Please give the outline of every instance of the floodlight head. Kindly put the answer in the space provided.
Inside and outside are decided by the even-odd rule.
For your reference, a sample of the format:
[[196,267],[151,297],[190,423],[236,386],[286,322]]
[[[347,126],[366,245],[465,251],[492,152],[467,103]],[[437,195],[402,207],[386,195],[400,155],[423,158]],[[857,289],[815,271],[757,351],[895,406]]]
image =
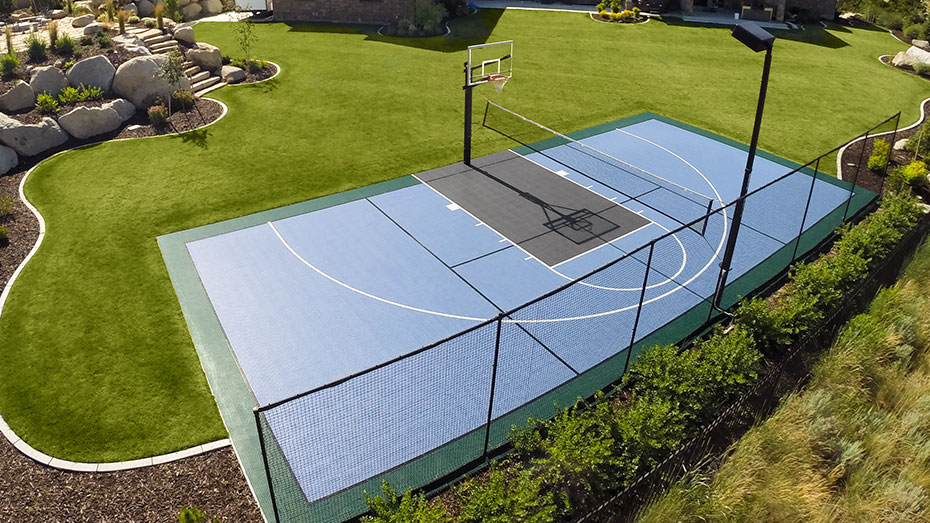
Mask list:
[[764,29],[754,22],[745,22],[736,25],[732,32],[732,36],[754,51],[759,52],[771,49],[776,37]]

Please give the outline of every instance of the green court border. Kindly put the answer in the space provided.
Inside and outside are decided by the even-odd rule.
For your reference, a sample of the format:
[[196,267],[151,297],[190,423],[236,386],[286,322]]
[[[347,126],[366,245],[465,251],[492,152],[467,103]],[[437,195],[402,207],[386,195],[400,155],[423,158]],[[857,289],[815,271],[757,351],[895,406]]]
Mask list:
[[[186,248],[186,243],[306,213],[420,184],[410,175],[403,177],[262,212],[160,236],[157,240],[201,363],[245,474],[266,519],[272,520],[272,503],[253,411],[257,403],[243,376]],[[307,503],[292,474],[285,493],[276,477],[275,486],[279,506],[304,506],[300,513],[287,515],[314,521],[347,520],[364,512],[364,492],[378,493],[382,476],[399,487],[425,485],[441,477],[435,470],[453,471],[470,460],[479,439],[483,450],[483,427],[381,475],[312,504]],[[615,382],[624,368],[627,351],[622,351],[573,379],[492,423],[491,448],[503,444],[512,424],[524,423],[528,417],[551,417],[555,412],[554,404],[566,406]],[[729,284],[724,295],[724,303],[732,304],[780,274],[788,267],[794,247],[793,241]],[[702,302],[633,345],[632,358],[650,345],[680,342],[700,327],[709,315],[709,305]],[[575,140],[645,121],[655,119],[747,152],[746,145],[655,113],[647,112],[567,134]],[[798,258],[820,244],[841,223],[844,206],[840,206],[806,231],[799,240]],[[855,192],[849,207],[849,217],[854,216],[876,199],[877,195],[861,188]],[[764,151],[757,151],[757,155],[793,170],[802,165]],[[853,185],[828,175],[817,172],[817,178],[848,190]],[[284,460],[275,443],[266,448],[270,462]],[[515,151],[531,152],[529,148],[519,147]],[[813,175],[812,169],[803,169],[804,174]]]

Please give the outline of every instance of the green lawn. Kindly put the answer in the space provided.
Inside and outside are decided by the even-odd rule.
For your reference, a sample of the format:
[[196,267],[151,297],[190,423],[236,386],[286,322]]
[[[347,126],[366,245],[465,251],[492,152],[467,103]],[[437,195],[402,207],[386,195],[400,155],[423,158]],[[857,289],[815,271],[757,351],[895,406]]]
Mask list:
[[[485,40],[516,39],[515,78],[499,96],[489,86],[476,96],[476,112],[483,109],[480,96],[493,94],[496,100],[557,129],[568,132],[649,110],[743,141],[748,141],[762,60],[729,36],[729,30],[651,22],[638,27],[595,23],[578,14],[489,11],[455,24],[455,33],[470,38],[390,39],[343,27],[261,25],[256,55],[282,64],[284,72],[273,82],[251,87],[224,88],[213,95],[230,106],[229,115],[212,127],[182,136],[111,143],[61,155],[41,166],[29,179],[25,193],[47,219],[48,237],[15,285],[0,323],[0,411],[14,430],[35,447],[54,456],[77,460],[131,459],[174,450],[226,436],[202,372],[155,240],[160,235],[353,188],[458,161],[461,147],[463,46]],[[900,109],[911,123],[930,83],[881,65],[875,57],[905,48],[883,31],[841,30],[803,35],[812,42],[778,40],[761,147],[802,162]],[[198,24],[197,37],[235,55],[232,33],[226,24]],[[492,132],[477,130],[476,154],[485,154],[511,146]]]

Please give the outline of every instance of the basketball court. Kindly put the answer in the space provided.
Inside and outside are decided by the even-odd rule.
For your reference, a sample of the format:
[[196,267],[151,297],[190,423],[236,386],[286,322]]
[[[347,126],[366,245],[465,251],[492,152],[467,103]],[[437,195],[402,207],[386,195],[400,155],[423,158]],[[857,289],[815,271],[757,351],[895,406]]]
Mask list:
[[[279,509],[320,521],[357,515],[363,490],[376,492],[383,476],[399,485],[420,486],[504,443],[509,427],[590,394],[622,374],[624,366],[604,367],[629,355],[635,344],[680,335],[705,320],[730,226],[747,152],[739,144],[654,114],[645,114],[564,135],[500,105],[488,102],[482,128],[513,138],[513,149],[443,167],[384,184],[195,229],[159,239],[195,340],[212,329],[215,347],[225,346],[238,374],[234,402],[220,397],[225,386],[210,381],[252,486],[271,480]],[[845,183],[802,170],[787,175],[797,165],[759,153],[733,261],[730,302],[782,271],[799,249],[809,249],[873,196]],[[476,85],[512,75],[512,42],[504,60],[480,60]],[[256,462],[255,420],[241,420],[246,405],[261,407],[263,469]],[[289,473],[272,479],[268,463]]]

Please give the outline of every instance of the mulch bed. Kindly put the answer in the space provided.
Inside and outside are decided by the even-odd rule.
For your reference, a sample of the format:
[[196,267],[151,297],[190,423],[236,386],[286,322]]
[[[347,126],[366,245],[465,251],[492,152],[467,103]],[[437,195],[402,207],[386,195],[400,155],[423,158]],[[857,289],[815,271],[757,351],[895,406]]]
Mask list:
[[79,473],[62,471],[40,465],[25,457],[4,439],[0,444],[0,519],[7,521],[122,521],[152,521],[165,522],[176,521],[181,509],[191,506],[199,508],[209,519],[218,518],[225,522],[258,522],[262,519],[231,447],[168,464],[126,471],[103,473]]
[[[925,79],[929,77],[918,73],[913,69],[909,67],[895,67],[897,69],[910,74]],[[894,67],[892,63],[893,56],[889,55],[884,55],[878,58],[881,62],[892,67]]]
[[273,77],[278,71],[277,66],[271,63],[267,63],[258,73],[251,73],[247,71],[246,79],[240,83],[245,84],[258,82]]
[[[196,506],[210,518],[218,517],[227,522],[263,521],[232,449],[228,448],[164,465],[110,473],[81,473],[60,471],[37,463],[23,455],[4,438],[0,437],[0,521],[176,521],[178,512],[184,507]],[[25,173],[34,165],[55,152],[86,143],[107,139],[164,134],[195,129],[204,125],[198,112],[174,113],[164,129],[154,129],[148,124],[145,112],[141,111],[121,129],[109,135],[85,140],[71,140],[60,148],[33,158],[23,158],[13,172],[0,176],[0,197],[12,198],[15,202],[13,214],[0,217],[0,224],[9,230],[9,243],[0,246],[0,290],[5,286],[12,274],[35,244],[38,236],[38,222],[18,196],[18,187]],[[197,104],[207,122],[215,121],[223,111],[219,103],[200,99]],[[141,126],[130,131],[132,125]]]
[[[884,177],[868,169],[867,163],[872,151],[876,137],[870,137],[868,139],[859,141],[849,146],[844,152],[841,162],[843,171],[842,175],[843,181],[854,182],[858,185],[874,192],[879,192],[883,185]],[[891,151],[891,161],[900,165],[904,165],[910,162],[913,154],[905,151]],[[906,130],[899,130],[894,137],[894,141],[911,137],[918,131],[919,127],[914,127]],[[877,138],[886,139],[893,148],[892,135],[877,136]],[[930,102],[926,102],[923,108],[926,115],[930,109]],[[911,125],[906,122],[902,122],[901,127]]]

